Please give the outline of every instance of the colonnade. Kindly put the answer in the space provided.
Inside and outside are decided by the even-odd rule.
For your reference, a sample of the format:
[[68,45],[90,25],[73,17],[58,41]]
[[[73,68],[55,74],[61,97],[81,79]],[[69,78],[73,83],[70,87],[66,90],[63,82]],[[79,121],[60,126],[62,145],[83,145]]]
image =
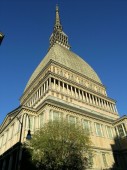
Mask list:
[[94,105],[109,111],[112,112],[116,113],[117,111],[115,104],[107,100],[96,95],[85,91],[78,88],[73,85],[71,85],[67,83],[54,78],[50,78],[52,77],[48,78],[38,90],[34,93],[32,97],[27,104],[29,106],[33,106],[41,97],[42,96],[49,90],[47,89],[51,89],[58,92],[76,99],[81,100],[92,105]]

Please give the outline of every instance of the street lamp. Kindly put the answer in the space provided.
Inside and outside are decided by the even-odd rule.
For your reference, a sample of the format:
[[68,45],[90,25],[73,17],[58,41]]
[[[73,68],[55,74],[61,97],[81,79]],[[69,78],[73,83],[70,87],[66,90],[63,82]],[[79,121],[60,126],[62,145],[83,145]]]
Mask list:
[[0,32],[0,46],[4,37],[3,33]]
[[24,113],[21,120],[17,117],[18,120],[21,126],[20,133],[19,143],[19,147],[17,155],[16,164],[16,170],[20,170],[20,166],[22,155],[22,151],[21,144],[22,136],[23,128],[24,118],[25,114],[27,118],[28,116],[29,122],[29,128],[26,138],[28,140],[32,139],[31,138],[30,124],[30,118],[28,114],[26,113]]

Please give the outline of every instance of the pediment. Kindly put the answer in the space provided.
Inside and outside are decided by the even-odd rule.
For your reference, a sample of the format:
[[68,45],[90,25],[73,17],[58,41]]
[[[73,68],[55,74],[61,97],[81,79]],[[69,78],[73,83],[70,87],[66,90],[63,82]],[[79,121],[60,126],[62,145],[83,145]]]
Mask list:
[[0,134],[6,126],[8,126],[15,116],[16,116],[20,109],[20,107],[19,107],[14,110],[8,113],[5,118],[3,122],[0,127]]

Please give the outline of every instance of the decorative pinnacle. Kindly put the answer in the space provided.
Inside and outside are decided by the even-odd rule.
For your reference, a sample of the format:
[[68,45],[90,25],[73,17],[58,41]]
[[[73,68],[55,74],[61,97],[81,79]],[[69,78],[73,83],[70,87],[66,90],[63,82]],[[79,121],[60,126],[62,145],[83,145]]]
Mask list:
[[58,30],[62,31],[62,26],[60,21],[59,8],[57,4],[56,6],[56,14],[55,23],[54,30]]

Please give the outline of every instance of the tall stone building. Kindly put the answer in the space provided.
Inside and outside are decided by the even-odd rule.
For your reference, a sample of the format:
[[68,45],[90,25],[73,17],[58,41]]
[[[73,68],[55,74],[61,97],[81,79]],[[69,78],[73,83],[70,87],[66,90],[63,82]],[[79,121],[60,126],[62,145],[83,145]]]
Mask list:
[[107,96],[105,87],[96,73],[89,64],[76,54],[71,51],[68,41],[68,36],[64,32],[60,20],[58,5],[56,8],[56,15],[54,28],[50,38],[50,45],[47,53],[35,70],[31,76],[20,99],[20,106],[8,114],[4,120],[0,128],[0,170],[16,170],[21,158],[19,151],[20,151],[19,142],[26,142],[26,135],[29,127],[32,133],[50,120],[58,120],[62,117],[75,124],[79,123],[90,132],[90,136],[92,141],[93,155],[93,165],[90,169],[107,169],[113,167],[124,169],[127,167],[127,116],[119,117],[116,107],[115,101]]

